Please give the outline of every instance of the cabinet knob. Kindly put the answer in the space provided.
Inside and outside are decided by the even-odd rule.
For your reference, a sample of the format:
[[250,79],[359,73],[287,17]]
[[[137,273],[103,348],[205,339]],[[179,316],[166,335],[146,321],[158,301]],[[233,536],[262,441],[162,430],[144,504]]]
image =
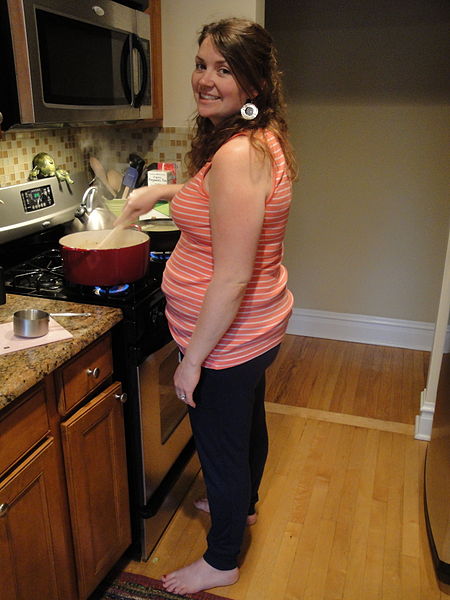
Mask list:
[[5,503],[1,503],[0,506],[0,517],[2,517],[6,515],[9,509],[9,504]]
[[115,398],[118,399],[123,405],[127,400],[128,398],[126,393],[123,393],[119,394],[115,394]]
[[104,16],[105,12],[103,8],[99,6],[93,6],[92,9],[94,13],[98,16]]
[[100,368],[96,367],[93,369],[87,369],[87,373],[90,377],[91,376],[97,380],[100,375]]

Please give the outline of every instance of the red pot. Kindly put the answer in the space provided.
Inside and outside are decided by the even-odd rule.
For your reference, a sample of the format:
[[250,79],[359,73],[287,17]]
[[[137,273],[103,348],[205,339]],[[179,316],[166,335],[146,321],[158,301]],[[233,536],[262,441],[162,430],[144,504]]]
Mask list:
[[120,233],[120,244],[113,248],[95,248],[111,230],[84,231],[66,235],[59,240],[63,261],[64,276],[69,282],[91,286],[112,286],[135,281],[145,276],[149,261],[150,239],[146,233],[132,229],[126,229]]

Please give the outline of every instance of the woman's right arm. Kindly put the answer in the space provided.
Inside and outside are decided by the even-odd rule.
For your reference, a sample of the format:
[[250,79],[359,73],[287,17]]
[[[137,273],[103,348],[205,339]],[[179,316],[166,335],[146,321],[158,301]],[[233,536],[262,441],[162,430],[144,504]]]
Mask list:
[[114,223],[116,225],[134,222],[139,216],[150,211],[158,201],[165,201],[170,202],[173,198],[183,186],[180,184],[159,184],[156,185],[141,187],[134,190],[128,197],[128,199],[121,213]]

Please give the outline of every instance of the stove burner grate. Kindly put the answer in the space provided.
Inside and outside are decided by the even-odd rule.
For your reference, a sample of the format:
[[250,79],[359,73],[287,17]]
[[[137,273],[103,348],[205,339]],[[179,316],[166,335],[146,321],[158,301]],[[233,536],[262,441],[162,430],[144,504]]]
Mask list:
[[62,290],[64,286],[64,280],[63,275],[53,272],[32,270],[25,272],[14,274],[12,280],[13,288],[17,290],[31,291],[35,290],[38,292],[46,291],[55,292]]
[[60,292],[64,287],[64,281],[62,259],[59,251],[55,249],[51,249],[33,258],[10,269],[8,273],[9,284],[14,291],[23,292],[27,293],[32,291],[41,292]]

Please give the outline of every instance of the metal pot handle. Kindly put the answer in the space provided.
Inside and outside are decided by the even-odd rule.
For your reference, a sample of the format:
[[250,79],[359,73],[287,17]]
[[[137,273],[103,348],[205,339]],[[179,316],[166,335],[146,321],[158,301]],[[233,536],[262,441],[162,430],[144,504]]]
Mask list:
[[84,205],[86,208],[87,213],[90,214],[92,211],[94,207],[94,199],[96,195],[98,190],[96,186],[91,186],[89,187],[88,187],[83,196],[81,203],[82,207]]
[[93,197],[96,191],[96,186],[89,186],[85,191],[82,198],[81,202],[79,206],[76,210],[74,216],[80,220],[85,226],[87,222],[87,215],[92,211],[93,201]]

